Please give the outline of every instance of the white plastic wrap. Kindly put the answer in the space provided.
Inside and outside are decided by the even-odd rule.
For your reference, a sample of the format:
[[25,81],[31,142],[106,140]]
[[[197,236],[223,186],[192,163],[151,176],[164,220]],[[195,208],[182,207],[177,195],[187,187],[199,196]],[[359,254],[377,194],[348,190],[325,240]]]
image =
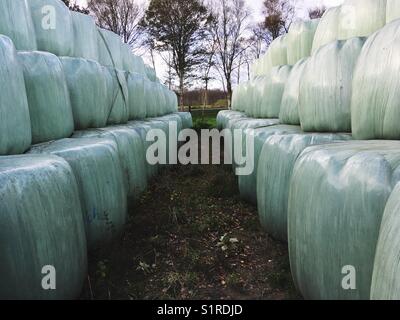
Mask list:
[[316,53],[317,50],[327,44],[338,39],[339,17],[341,13],[341,8],[339,5],[338,7],[334,7],[327,9],[320,21],[316,30],[314,37],[312,49],[312,54]]

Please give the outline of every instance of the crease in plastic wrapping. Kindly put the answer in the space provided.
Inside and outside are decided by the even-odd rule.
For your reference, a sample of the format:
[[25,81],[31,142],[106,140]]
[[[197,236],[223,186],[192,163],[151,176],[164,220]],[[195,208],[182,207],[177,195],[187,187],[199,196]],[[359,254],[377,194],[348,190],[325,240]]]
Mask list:
[[101,129],[93,129],[82,131],[78,131],[74,133],[73,138],[106,138],[114,141],[117,145],[123,171],[125,184],[128,191],[128,196],[136,202],[147,187],[146,162],[146,150],[139,134],[134,130],[128,127],[122,126],[116,126],[114,127],[108,127]]
[[28,101],[32,132],[32,143],[34,144],[70,137],[74,130],[74,123],[69,95],[63,67],[58,57],[50,53],[44,52],[18,52],[18,59],[23,70]]
[[[0,253],[1,257],[0,270],[0,299],[28,300],[33,299],[74,299],[80,295],[86,276],[87,268],[87,254],[86,239],[78,188],[76,180],[70,166],[63,159],[53,156],[31,155],[7,156],[0,158],[0,192],[1,196],[0,207]],[[50,265],[55,267],[57,274],[56,290],[42,290],[42,267]]]
[[366,42],[360,55],[354,74],[352,102],[352,128],[355,139],[400,139],[400,110],[399,105],[400,93],[399,89],[400,85],[400,57],[399,59],[400,49],[399,43],[400,37],[400,21],[396,20],[388,24],[380,31],[371,36]]
[[392,22],[392,21],[400,18],[400,2],[397,0],[385,0],[387,1],[386,8],[386,23],[388,23]]
[[91,16],[82,13],[76,12],[71,12],[72,19],[73,23],[74,37],[74,46],[73,57],[80,57],[86,59],[98,61],[99,59],[99,52],[98,43],[97,39],[98,35],[97,27],[94,20]]
[[341,7],[339,18],[338,33],[338,40],[344,40],[356,37],[367,37],[384,26],[386,22],[386,0],[346,0]]
[[[349,299],[360,300],[369,299],[375,254],[382,217],[388,199],[394,187],[400,179],[400,141],[353,141],[307,148],[297,161],[293,171],[288,204],[288,234],[291,269],[296,286],[306,299]],[[356,289],[346,290],[347,281],[343,287],[343,279],[351,270],[356,272]]]
[[321,48],[307,61],[300,84],[300,99],[299,112],[302,129],[308,132],[351,132],[351,100],[353,76],[353,71],[364,42],[364,38],[353,38],[346,41],[335,41]]
[[15,48],[11,40],[7,37],[0,35],[0,87],[2,91],[0,95],[0,155],[17,154],[23,153],[29,148],[32,139],[31,130],[30,117],[23,72],[22,68],[19,64]]
[[304,21],[302,20],[298,20],[293,23],[290,28],[286,39],[287,45],[287,64],[291,65],[295,65],[300,59],[306,58],[310,56],[313,44],[314,36],[320,20],[318,19]]
[[239,188],[242,199],[243,199],[253,204],[257,204],[257,182],[259,175],[259,170],[258,172],[259,164],[260,154],[264,144],[267,139],[271,136],[277,134],[290,133],[294,133],[301,132],[301,128],[299,126],[277,125],[277,123],[271,123],[271,125],[253,129],[251,128],[244,130],[242,138],[242,150],[246,150],[247,138],[249,134],[254,140],[254,153],[247,154],[247,161],[254,163],[254,168],[253,172],[249,175],[242,175],[238,177],[239,183]]
[[85,224],[88,246],[89,250],[103,245],[110,242],[118,237],[122,232],[126,221],[127,209],[127,191],[125,187],[122,166],[119,156],[117,144],[113,140],[107,139],[85,139],[65,139],[34,146],[29,151],[30,154],[49,154],[56,155],[66,160],[71,167],[77,181],[83,212],[83,217]]
[[127,123],[129,119],[129,91],[125,72],[120,70],[108,67],[104,71],[108,71],[107,80],[107,94],[109,95],[110,101],[108,108],[107,125],[114,125]]
[[351,136],[347,134],[321,133],[308,133],[279,132],[265,141],[260,152],[257,181],[257,188],[258,211],[262,227],[268,234],[281,241],[287,241],[287,207],[289,195],[290,182],[296,161],[302,152],[309,146],[328,144],[342,141],[351,140]]
[[52,53],[58,56],[72,56],[74,52],[74,31],[72,19],[70,11],[66,5],[62,1],[56,0],[29,0],[28,2],[31,11],[34,28],[36,35],[37,46],[38,50]]
[[295,125],[300,125],[299,108],[300,85],[300,81],[303,75],[304,69],[308,59],[300,59],[293,67],[287,80],[283,93],[280,111],[279,118],[281,123]]
[[400,300],[400,293],[399,268],[400,264],[399,262],[400,256],[399,252],[400,244],[399,238],[400,232],[400,184],[397,184],[387,203],[383,217],[376,251],[373,275],[371,289],[371,300]]
[[111,67],[122,70],[124,66],[122,56],[122,45],[120,37],[116,34],[106,29],[98,28],[98,33],[97,40],[98,38],[99,60],[100,64],[107,67]]
[[320,20],[315,33],[312,48],[312,54],[314,54],[317,50],[325,45],[338,39],[339,18],[341,11],[341,6],[336,7],[328,8]]
[[108,94],[106,77],[103,68],[95,61],[78,58],[61,57],[60,59],[63,65],[67,82],[76,130],[81,130],[89,128],[106,127],[109,109],[107,96]]
[[0,34],[7,36],[12,40],[17,50],[23,50],[32,51],[37,50],[36,37],[35,31],[34,29],[30,11],[27,0],[2,0],[0,3]]

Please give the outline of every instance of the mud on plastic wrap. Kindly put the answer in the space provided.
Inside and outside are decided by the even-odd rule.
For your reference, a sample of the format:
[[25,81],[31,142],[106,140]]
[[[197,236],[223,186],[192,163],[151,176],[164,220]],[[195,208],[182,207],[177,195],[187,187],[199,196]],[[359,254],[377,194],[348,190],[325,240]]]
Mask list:
[[63,67],[58,57],[50,53],[44,52],[18,52],[18,59],[23,69],[29,108],[32,131],[32,142],[33,144],[70,137],[74,130],[74,123],[71,106],[70,99]]
[[0,34],[7,36],[12,40],[17,50],[26,50],[30,51],[37,50],[36,37],[35,31],[34,29],[30,11],[27,0],[2,0],[0,3]]
[[15,154],[22,153],[28,149],[31,144],[32,137],[29,110],[24,80],[23,71],[18,61],[15,48],[11,40],[7,37],[0,35],[0,86],[1,90],[0,99],[0,155]]
[[72,56],[74,52],[74,32],[72,19],[69,8],[60,0],[29,0],[28,2],[31,11],[34,28],[36,34],[37,46],[38,50],[50,52],[58,56]]
[[[0,244],[0,253],[1,257],[0,270],[0,299],[15,299],[19,300],[34,299],[76,299],[80,294],[86,277],[87,267],[87,254],[86,239],[78,188],[75,177],[69,165],[63,159],[53,156],[31,155],[9,156],[0,158]],[[49,265],[54,267],[56,272],[56,290],[42,290],[42,268]]]
[[118,152],[118,148],[115,142],[109,139],[64,139],[49,143],[33,146],[29,152],[31,154],[49,154],[56,155],[66,160],[71,167],[78,184],[80,198],[82,206],[88,245],[90,249],[96,248],[113,240],[121,234],[125,226],[127,211],[127,191],[125,187],[122,167]]

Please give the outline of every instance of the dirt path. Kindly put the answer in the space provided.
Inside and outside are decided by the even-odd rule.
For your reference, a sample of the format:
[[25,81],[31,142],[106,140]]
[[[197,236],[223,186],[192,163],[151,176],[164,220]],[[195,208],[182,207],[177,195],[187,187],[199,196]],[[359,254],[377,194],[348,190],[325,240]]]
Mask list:
[[143,196],[138,207],[131,212],[125,236],[122,240],[112,246],[90,256],[89,277],[81,299],[288,299],[299,298],[293,287],[290,273],[286,246],[267,237],[260,229],[256,209],[240,201],[235,178],[229,166],[183,166],[164,169]]

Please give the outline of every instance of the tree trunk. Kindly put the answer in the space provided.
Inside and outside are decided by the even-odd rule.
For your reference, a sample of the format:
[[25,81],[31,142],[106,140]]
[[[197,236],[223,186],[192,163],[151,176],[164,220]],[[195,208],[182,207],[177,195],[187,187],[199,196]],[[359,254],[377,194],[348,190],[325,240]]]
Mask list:
[[232,85],[231,80],[227,80],[227,95],[228,109],[231,109],[231,105],[232,89]]
[[204,102],[202,116],[202,120],[204,120],[205,112],[205,110],[208,104],[208,80],[205,80],[205,87],[204,98]]
[[180,91],[180,109],[183,113],[184,109],[184,81],[183,76],[180,76],[180,83],[179,87]]

